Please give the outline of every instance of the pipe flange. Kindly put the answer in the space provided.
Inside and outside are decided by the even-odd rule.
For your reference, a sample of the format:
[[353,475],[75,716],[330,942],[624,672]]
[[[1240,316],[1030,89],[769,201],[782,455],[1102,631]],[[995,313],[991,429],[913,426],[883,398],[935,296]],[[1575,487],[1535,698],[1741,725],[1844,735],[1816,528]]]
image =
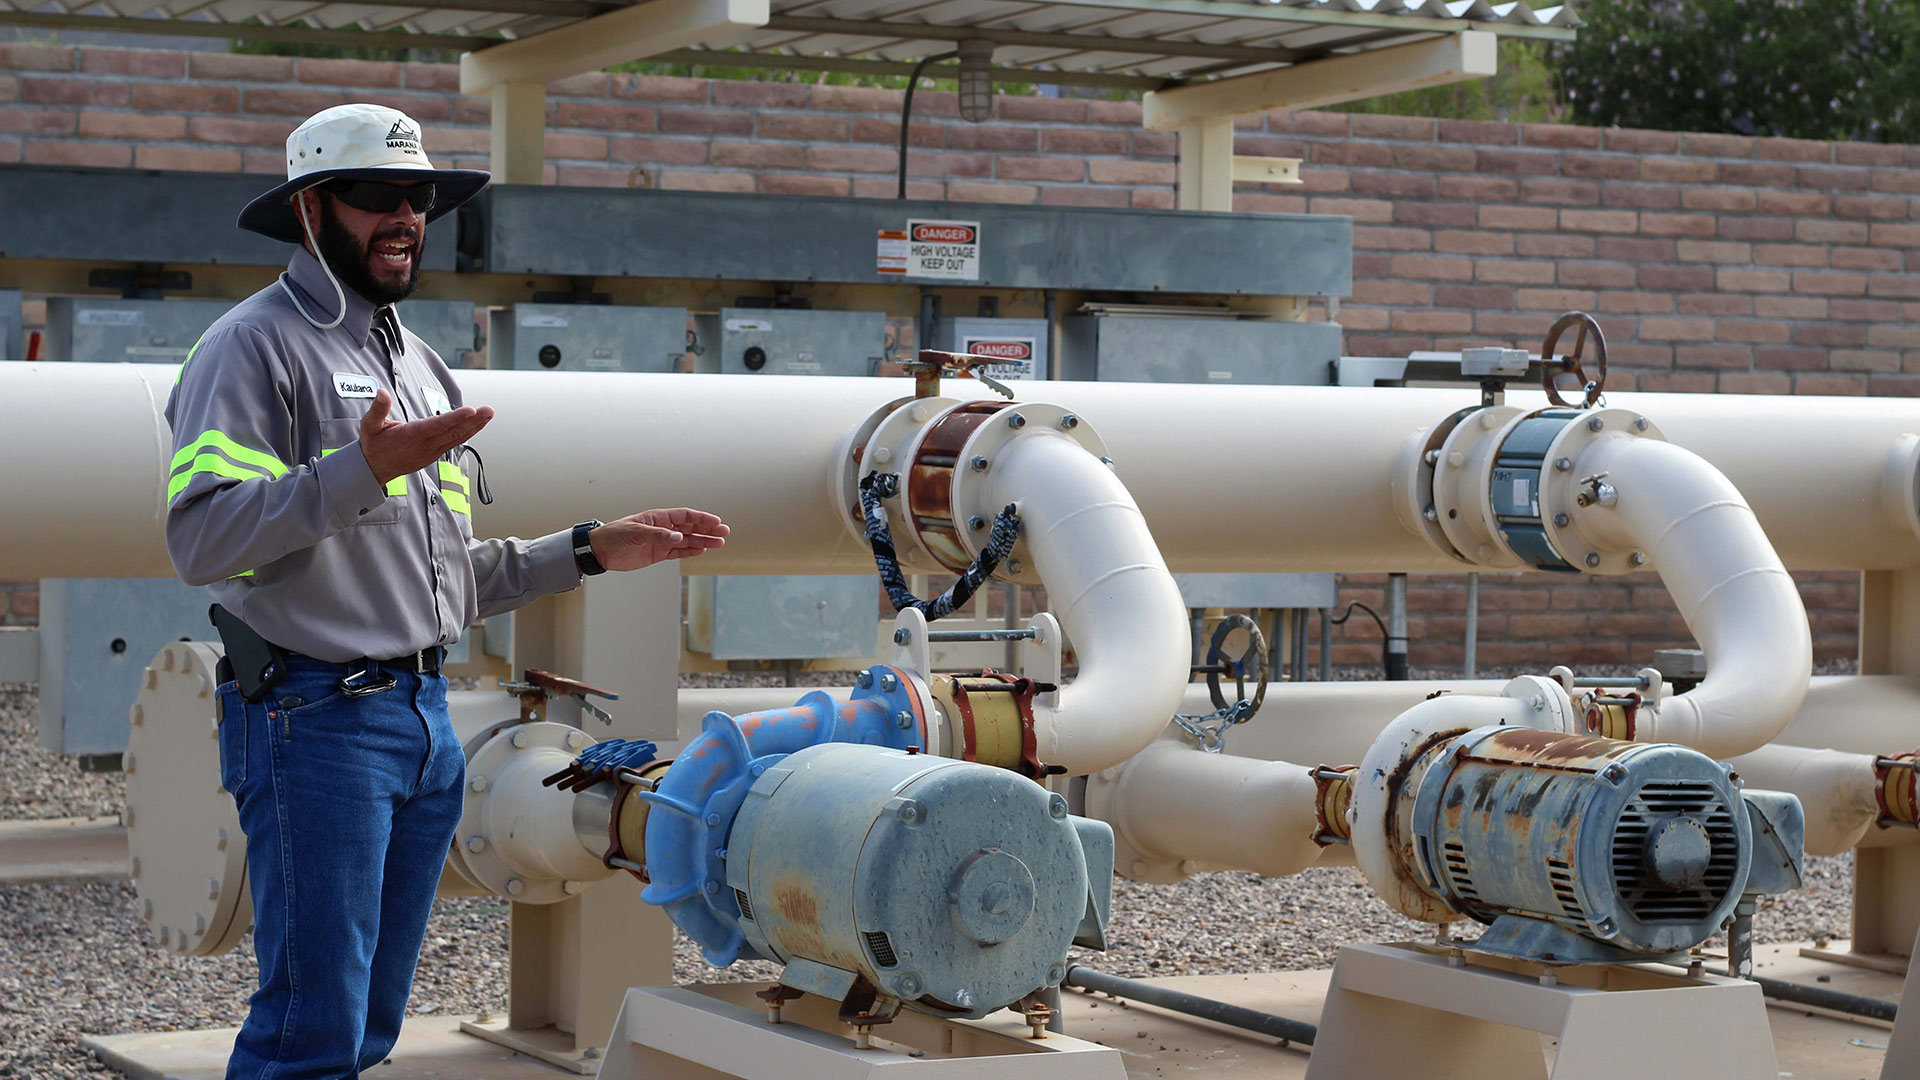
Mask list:
[[[909,405],[932,405],[937,409],[953,403],[953,399],[916,399],[908,397],[893,400],[872,412],[855,427],[842,434],[828,462],[827,492],[831,510],[858,543],[865,547],[867,539],[858,484],[863,475],[874,470],[872,458],[878,448],[887,447],[887,457],[891,463],[895,446],[904,439],[909,428],[919,422],[908,419]],[[934,410],[927,410],[926,415],[931,416]]]
[[1906,434],[1895,440],[1888,453],[1886,470],[1883,475],[1882,504],[1889,521],[1920,536],[1920,435]]
[[534,767],[544,775],[563,769],[577,757],[583,732],[573,726],[548,722],[507,724],[469,757],[462,815],[455,834],[454,846],[463,852],[464,869],[481,886],[516,903],[535,904],[555,903],[572,898],[563,879],[536,875],[510,865],[502,855],[501,833],[513,826],[513,808],[508,807],[499,819],[490,800],[502,788],[495,780],[514,759],[532,754],[548,760]]
[[201,642],[174,642],[160,650],[142,676],[142,686],[130,711],[131,728],[123,765],[127,778],[127,800],[123,815],[140,911],[154,942],[179,955],[210,956],[230,951],[252,925],[253,913],[246,864],[246,843],[234,799],[222,786],[219,752],[220,711],[215,670],[222,653],[218,646]]
[[1126,766],[1122,765],[1087,775],[1084,797],[1084,816],[1107,823],[1113,828],[1115,872],[1129,880],[1162,885],[1180,883],[1202,869],[1195,861],[1160,857],[1143,852],[1129,840],[1121,823],[1126,820],[1123,803],[1125,797],[1119,779]]
[[[1600,575],[1614,575],[1651,571],[1650,553],[1616,550],[1591,542],[1578,531],[1581,515],[1605,512],[1604,506],[1596,502],[1582,507],[1579,496],[1592,487],[1577,465],[1582,453],[1595,443],[1609,437],[1647,438],[1665,441],[1665,435],[1643,415],[1625,408],[1607,408],[1580,413],[1560,431],[1546,449],[1539,488],[1540,524],[1550,545],[1575,571]],[[1554,466],[1564,460],[1574,467],[1561,471]]]
[[1440,446],[1429,488],[1438,526],[1451,548],[1479,567],[1494,569],[1522,569],[1529,565],[1507,546],[1487,497],[1498,452],[1514,428],[1529,414],[1515,406],[1500,405],[1475,410],[1474,418],[1458,423]]
[[881,501],[889,520],[896,556],[903,569],[915,573],[945,573],[950,571],[924,544],[908,502],[915,463],[927,433],[941,417],[968,403],[954,398],[907,399],[878,421],[859,450],[859,460],[854,460],[855,445],[849,439],[846,460],[852,478],[841,472],[832,489],[846,501],[834,508],[863,550],[869,547],[858,483],[872,473],[892,473],[901,477],[896,494]]
[[1443,457],[1446,441],[1466,418],[1482,411],[1485,406],[1475,405],[1457,411],[1433,426],[1410,436],[1391,481],[1396,511],[1409,530],[1425,537],[1437,549],[1461,562],[1471,564],[1470,560],[1457,549],[1439,523],[1440,513],[1434,502],[1434,484],[1436,470]]
[[[965,524],[976,518],[989,524],[1003,507],[988,498],[992,465],[1014,441],[1026,438],[1069,438],[1097,460],[1108,461],[1108,452],[1103,440],[1082,417],[1063,407],[1043,402],[1008,403],[975,429],[958,455],[958,463],[953,471],[950,498],[957,535],[965,552],[962,568],[978,556],[988,539],[990,529],[971,529]],[[1023,535],[993,576],[999,580],[1035,586],[1042,584],[1027,550],[1027,538]]]

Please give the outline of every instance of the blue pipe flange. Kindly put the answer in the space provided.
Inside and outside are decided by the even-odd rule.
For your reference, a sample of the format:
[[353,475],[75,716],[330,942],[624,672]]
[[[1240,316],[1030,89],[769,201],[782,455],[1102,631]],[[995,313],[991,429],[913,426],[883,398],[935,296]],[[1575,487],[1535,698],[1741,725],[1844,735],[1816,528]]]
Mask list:
[[1514,554],[1539,570],[1577,572],[1551,542],[1542,519],[1539,493],[1544,472],[1552,466],[1545,460],[1549,449],[1565,428],[1584,414],[1574,409],[1546,409],[1518,423],[1498,450],[1491,475],[1489,500],[1502,538]]
[[808,692],[794,706],[733,716],[715,710],[701,720],[701,734],[692,739],[654,790],[638,795],[669,813],[649,813],[646,828],[646,863],[649,880],[642,900],[662,906],[678,927],[701,946],[707,962],[722,968],[741,958],[759,958],[741,933],[739,906],[726,882],[727,841],[736,815],[755,779],[788,754],[820,743],[856,743],[902,749],[925,746],[925,717],[910,683],[899,669],[880,664],[860,674],[852,700],[841,704],[823,691]]

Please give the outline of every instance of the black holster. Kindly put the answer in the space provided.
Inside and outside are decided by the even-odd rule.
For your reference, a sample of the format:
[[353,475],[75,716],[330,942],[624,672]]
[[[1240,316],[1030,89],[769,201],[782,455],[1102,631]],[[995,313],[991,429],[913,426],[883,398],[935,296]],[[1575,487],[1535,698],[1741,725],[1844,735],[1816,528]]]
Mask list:
[[287,672],[287,653],[262,637],[244,622],[216,603],[209,608],[210,620],[218,632],[225,651],[216,675],[223,681],[230,678],[235,681],[243,700],[257,705]]

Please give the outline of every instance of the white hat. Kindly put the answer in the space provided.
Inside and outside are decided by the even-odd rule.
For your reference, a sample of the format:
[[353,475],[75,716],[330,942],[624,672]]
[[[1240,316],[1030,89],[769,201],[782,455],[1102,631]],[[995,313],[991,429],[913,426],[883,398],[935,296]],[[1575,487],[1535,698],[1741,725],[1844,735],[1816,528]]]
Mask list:
[[300,125],[286,140],[287,181],[253,199],[240,213],[238,226],[288,243],[299,243],[302,229],[290,203],[295,194],[334,177],[433,182],[437,187],[435,204],[427,214],[428,223],[442,216],[477,194],[492,178],[487,171],[460,169],[435,169],[426,157],[418,124],[399,110],[372,104],[346,104],[323,110]]

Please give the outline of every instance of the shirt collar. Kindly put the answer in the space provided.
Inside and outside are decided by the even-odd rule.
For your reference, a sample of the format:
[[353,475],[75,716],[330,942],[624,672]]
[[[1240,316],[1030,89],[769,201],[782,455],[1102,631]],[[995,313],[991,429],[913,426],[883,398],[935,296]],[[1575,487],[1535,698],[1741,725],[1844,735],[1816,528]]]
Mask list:
[[[303,247],[298,247],[288,265],[288,277],[309,299],[311,311],[324,319],[330,319],[336,309],[336,294],[319,259]],[[341,291],[345,295],[346,313],[338,329],[348,334],[359,347],[364,348],[368,345],[376,307],[342,282]]]

